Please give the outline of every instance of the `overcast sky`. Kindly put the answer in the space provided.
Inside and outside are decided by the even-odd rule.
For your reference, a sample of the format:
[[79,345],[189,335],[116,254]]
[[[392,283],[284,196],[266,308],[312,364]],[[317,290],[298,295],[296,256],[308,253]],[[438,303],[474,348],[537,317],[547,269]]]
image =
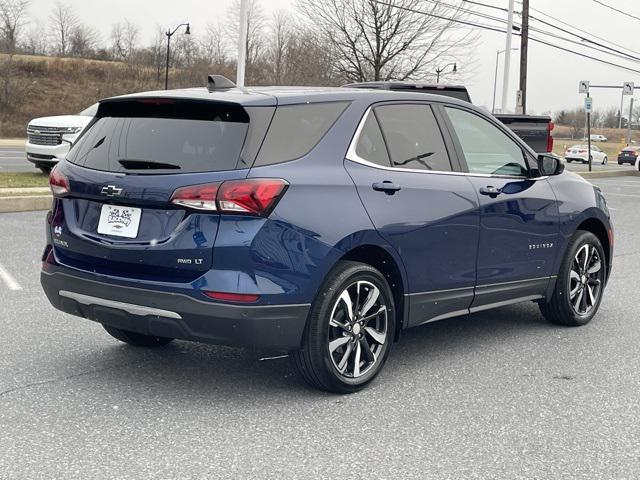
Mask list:
[[[538,113],[573,107],[582,104],[582,96],[577,93],[579,80],[589,80],[594,84],[621,84],[626,81],[633,81],[640,87],[640,75],[604,65],[541,45],[531,43],[529,49],[529,109]],[[232,0],[112,0],[100,2],[92,0],[66,0],[67,4],[72,5],[81,21],[98,30],[106,43],[112,23],[127,19],[139,25],[145,43],[150,42],[157,26],[167,27],[185,21],[190,21],[194,33],[220,18],[226,19],[225,12],[232,6]],[[529,0],[532,7],[617,44],[640,51],[640,21],[616,13],[590,0]],[[496,51],[505,47],[505,34],[484,31],[479,39],[475,54],[475,74],[466,82],[475,104],[491,107],[492,99]],[[595,107],[620,106],[620,94],[613,91],[599,90],[592,92]],[[518,81],[519,52],[513,52],[509,97],[509,108],[513,108]],[[602,0],[606,3],[640,17],[640,0]],[[53,0],[31,0],[31,14],[45,21]],[[279,8],[292,8],[293,0],[260,0],[266,13]],[[489,4],[502,7],[508,6],[508,0],[483,0]],[[519,47],[519,37],[513,37],[514,47]],[[595,56],[606,58],[603,53],[590,52]],[[502,16],[499,11],[482,11]],[[635,96],[640,101],[640,88]],[[636,63],[634,67],[640,71],[640,63]],[[531,23],[542,28],[549,28],[539,24]],[[498,89],[498,108],[501,96]],[[606,57],[617,63],[616,58]]]

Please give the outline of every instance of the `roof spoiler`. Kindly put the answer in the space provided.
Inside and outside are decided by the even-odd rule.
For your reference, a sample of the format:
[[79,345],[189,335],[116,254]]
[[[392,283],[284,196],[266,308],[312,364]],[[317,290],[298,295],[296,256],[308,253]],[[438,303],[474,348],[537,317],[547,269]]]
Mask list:
[[207,88],[209,92],[212,92],[218,90],[228,89],[235,88],[236,84],[227,78],[221,75],[208,75]]

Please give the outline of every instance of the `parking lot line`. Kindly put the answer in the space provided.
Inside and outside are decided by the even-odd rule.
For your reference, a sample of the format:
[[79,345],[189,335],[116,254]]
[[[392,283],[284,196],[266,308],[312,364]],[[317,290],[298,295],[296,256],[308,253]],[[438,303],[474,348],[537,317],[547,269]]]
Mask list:
[[21,290],[22,288],[12,275],[0,264],[0,277],[10,290]]

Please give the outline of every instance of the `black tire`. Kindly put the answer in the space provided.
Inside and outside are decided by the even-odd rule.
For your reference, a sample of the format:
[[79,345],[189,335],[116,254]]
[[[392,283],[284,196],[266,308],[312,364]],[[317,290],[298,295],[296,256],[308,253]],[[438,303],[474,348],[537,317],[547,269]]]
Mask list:
[[[570,241],[559,271],[551,300],[539,303],[540,309],[545,318],[552,323],[567,326],[581,326],[590,322],[597,312],[603,296],[606,276],[606,258],[600,241],[592,232],[578,230]],[[582,252],[587,245],[587,259],[592,247],[597,253],[597,257],[593,257],[594,262],[599,261],[600,266],[595,274],[588,274],[589,270],[595,268],[595,264],[586,259],[587,267],[583,273],[574,271],[580,267],[576,259],[577,254],[579,259],[585,258],[578,255]],[[584,313],[579,311],[583,308],[582,299],[586,304]],[[575,303],[579,303],[578,308],[574,307]],[[593,303],[591,307],[587,309],[589,303]],[[571,285],[575,285],[573,291]]]
[[608,161],[608,159],[606,156],[603,158],[602,165],[607,165]]
[[570,159],[565,160],[568,162],[566,163],[572,163],[572,160]]
[[38,167],[44,175],[49,175],[52,169],[52,167],[48,166],[40,166]]
[[618,161],[618,165],[623,165],[623,162],[622,161]]
[[[395,310],[392,293],[383,275],[376,269],[366,264],[350,261],[340,261],[328,276],[318,292],[311,309],[305,330],[301,349],[293,353],[292,357],[298,370],[305,381],[315,388],[331,392],[344,394],[359,391],[371,382],[382,369],[389,354],[395,331]],[[343,292],[347,292],[346,298],[357,297],[350,308],[353,313],[350,319]],[[339,347],[330,352],[330,343],[341,342]],[[375,340],[376,335],[380,339],[384,323],[384,341]],[[367,307],[368,301],[375,296],[377,300]],[[361,312],[366,307],[363,313],[368,314],[362,317]],[[343,372],[339,370],[344,363]],[[356,358],[358,366],[356,371]]]
[[103,324],[103,328],[113,337],[120,341],[133,346],[144,347],[158,347],[166,345],[174,339],[163,337],[151,336],[129,331]]

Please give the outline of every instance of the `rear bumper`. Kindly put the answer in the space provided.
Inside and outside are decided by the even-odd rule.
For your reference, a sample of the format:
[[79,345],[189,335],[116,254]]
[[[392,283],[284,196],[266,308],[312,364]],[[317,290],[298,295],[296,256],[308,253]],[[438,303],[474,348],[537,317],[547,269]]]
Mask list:
[[42,271],[41,283],[49,300],[54,307],[64,312],[118,328],[149,335],[218,344],[238,346],[250,346],[289,350],[299,348],[310,305],[270,305],[252,306],[225,304],[198,300],[187,295],[118,285],[82,278],[67,273]]
[[628,163],[632,165],[633,165],[636,163],[637,159],[637,157],[633,157],[619,156],[617,160],[618,160],[619,163]]

